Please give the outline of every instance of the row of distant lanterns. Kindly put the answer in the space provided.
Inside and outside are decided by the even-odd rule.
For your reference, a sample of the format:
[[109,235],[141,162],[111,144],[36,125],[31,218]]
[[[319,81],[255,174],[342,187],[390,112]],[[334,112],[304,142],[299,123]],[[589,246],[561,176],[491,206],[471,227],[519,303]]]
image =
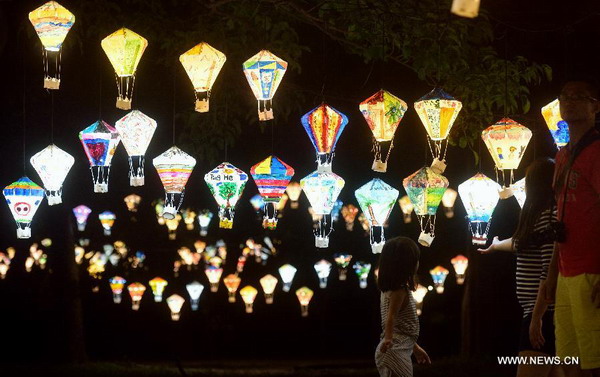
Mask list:
[[[436,212],[450,182],[442,175],[446,166],[447,137],[462,107],[462,103],[437,87],[413,105],[427,131],[433,163],[404,178],[403,185],[420,223],[419,243],[429,247],[434,240]],[[480,173],[459,185],[458,192],[465,206],[472,229],[474,243],[485,243],[492,213],[499,199],[511,197],[515,190],[513,171],[517,169],[532,135],[529,129],[509,118],[504,118],[482,132],[482,137],[496,165],[498,183]],[[302,116],[301,121],[316,151],[317,170],[302,179],[300,185],[316,215],[322,216],[315,230],[315,246],[321,248],[328,247],[328,236],[332,229],[331,211],[345,183],[331,168],[336,144],[348,122],[348,117],[324,103]],[[114,128],[101,119],[80,132],[79,136],[90,164],[95,192],[107,192],[112,157],[121,139],[128,153],[130,184],[136,186],[144,185],[144,155],[157,126],[155,120],[134,109],[117,121]],[[31,162],[44,184],[46,191],[25,176],[4,189],[4,194],[17,224],[18,238],[29,238],[31,220],[43,198],[47,196],[49,205],[60,204],[62,184],[75,159],[54,144],[32,156]],[[358,105],[373,134],[375,157],[372,170],[385,173],[396,130],[408,107],[406,103],[387,91],[381,90]],[[119,89],[117,107],[129,110],[136,67],[148,43],[145,39],[124,27],[105,38],[101,44],[117,73]],[[174,146],[152,160],[165,189],[164,219],[173,219],[182,204],[186,183],[196,163],[195,158]],[[286,71],[287,63],[264,49],[243,64],[245,74],[258,102],[260,120],[273,119],[271,100]],[[274,229],[277,223],[276,208],[291,180],[295,170],[276,156],[270,156],[252,167],[250,172],[264,201],[264,228]],[[371,245],[374,253],[380,252],[385,240],[383,227],[399,195],[399,191],[376,177],[355,191],[355,196],[371,227]],[[236,204],[246,185],[248,174],[226,161],[205,174],[205,180],[219,207],[219,224],[221,228],[232,228]],[[196,111],[208,111],[208,99],[212,85],[225,61],[224,55],[204,42],[181,55],[180,59],[194,85],[197,97]],[[62,43],[74,21],[74,16],[57,2],[51,1],[30,13],[30,18],[44,46],[44,59],[48,59],[49,54],[59,54]],[[558,148],[568,143],[568,126],[560,117],[557,99],[541,110]],[[45,72],[45,87],[58,90],[59,77]],[[388,154],[382,158],[381,145],[389,142]]]

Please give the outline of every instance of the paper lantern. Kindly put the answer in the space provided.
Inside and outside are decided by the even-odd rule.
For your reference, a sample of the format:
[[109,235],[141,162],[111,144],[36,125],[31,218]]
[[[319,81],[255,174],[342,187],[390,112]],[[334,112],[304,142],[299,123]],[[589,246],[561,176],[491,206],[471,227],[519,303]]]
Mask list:
[[417,315],[421,315],[422,314],[422,310],[424,298],[429,291],[429,289],[419,284],[417,284],[416,290],[411,292],[415,301],[416,307]]
[[449,184],[447,178],[442,175],[437,173],[431,167],[424,167],[403,180],[403,185],[411,202],[414,207],[414,211],[419,221],[421,232],[418,240],[420,244],[427,247],[431,245],[435,236],[435,223],[437,210],[443,196]]
[[[370,242],[373,253],[381,253],[385,240],[383,225],[386,223],[399,195],[399,191],[390,186],[377,177],[355,191],[355,196],[360,206],[368,221],[371,228],[370,233]],[[378,230],[380,234],[379,240],[376,240],[374,233]]]
[[[482,131],[482,138],[486,145],[495,163],[496,169],[502,172],[503,189],[500,195],[503,200],[513,195],[509,188],[512,184],[514,179],[513,174],[513,170],[517,169],[528,145],[533,133],[527,128],[511,119],[504,118]],[[508,172],[510,177],[505,177]]]
[[173,294],[166,299],[167,304],[171,312],[171,319],[174,321],[178,321],[180,318],[180,313],[183,306],[185,302],[184,298],[176,294]]
[[223,280],[224,284],[226,287],[228,291],[228,300],[231,304],[236,302],[236,293],[238,289],[241,282],[241,279],[235,274],[228,274]]
[[405,195],[398,200],[403,216],[404,223],[411,223],[412,219],[412,215],[414,208],[414,207],[410,199],[407,195]]
[[465,275],[468,265],[468,258],[462,255],[458,255],[451,259],[451,262],[455,270],[457,284],[461,285],[464,284],[465,279]]
[[210,291],[213,292],[217,292],[218,290],[219,284],[223,271],[223,269],[212,266],[208,266],[205,270],[205,272],[209,281],[210,285]]
[[453,218],[454,216],[454,206],[458,193],[457,191],[451,188],[447,188],[442,198],[442,203],[444,210],[445,216],[448,218]]
[[275,289],[278,282],[278,279],[272,275],[271,274],[267,274],[259,280],[260,283],[263,289],[266,304],[272,304],[273,302],[273,294]]
[[436,291],[438,294],[442,294],[444,291],[444,283],[447,276],[449,272],[448,270],[441,266],[437,266],[433,269],[429,271],[432,277]]
[[115,123],[115,128],[118,132],[124,146],[128,155],[129,163],[129,177],[131,186],[143,186],[145,181],[144,176],[145,154],[156,129],[157,125],[156,121],[138,110],[133,110]]
[[179,59],[192,83],[194,87],[196,100],[195,105],[195,111],[200,112],[208,112],[209,108],[209,99],[212,88],[218,75],[226,61],[226,56],[221,52],[205,42],[201,42],[181,55]]
[[126,28],[121,28],[103,39],[101,43],[102,48],[106,54],[114,69],[117,77],[117,81],[118,95],[116,103],[116,107],[123,110],[130,110],[135,80],[135,75],[137,67],[148,44],[146,39],[132,31]]
[[252,313],[253,311],[253,304],[258,292],[254,287],[250,286],[246,286],[240,290],[240,294],[245,304],[245,307],[246,313]]
[[273,119],[272,99],[280,84],[287,69],[288,63],[266,50],[262,50],[243,63],[243,70],[247,80],[258,102],[258,113],[260,122]]
[[168,234],[169,240],[176,240],[177,230],[181,221],[182,217],[180,214],[176,214],[174,218],[172,219],[165,219],[165,224],[168,230]]
[[287,187],[294,173],[294,169],[278,158],[274,156],[269,156],[266,159],[251,167],[250,173],[252,176],[260,194],[264,202],[264,209],[263,228],[274,230],[277,224],[277,211],[276,206],[279,202],[284,194]]
[[17,238],[22,239],[27,239],[31,237],[31,222],[45,195],[42,188],[27,177],[23,177],[4,188],[3,194],[15,221],[17,226]]
[[74,215],[76,219],[77,226],[79,231],[84,231],[86,226],[88,217],[92,210],[88,207],[84,205],[80,205],[72,209]]
[[344,282],[347,278],[347,269],[352,258],[352,255],[344,254],[334,254],[334,259],[338,267],[339,280]]
[[112,227],[113,226],[116,219],[116,215],[112,212],[108,211],[103,212],[99,214],[99,219],[104,230],[104,235],[106,236],[110,236]]
[[479,9],[480,5],[480,0],[453,0],[451,8],[451,12],[456,15],[467,18],[474,18],[478,16]]
[[194,158],[177,147],[173,146],[160,155],[153,159],[153,164],[158,173],[165,190],[165,203],[162,215],[165,219],[174,219],[183,201],[185,187],[196,163]]
[[205,175],[205,181],[209,188],[219,207],[220,228],[229,229],[233,228],[233,223],[235,212],[235,207],[245,187],[248,178],[247,174],[233,165],[227,162],[223,162]]
[[164,279],[160,277],[156,277],[151,280],[150,280],[149,284],[152,290],[154,297],[154,301],[157,302],[162,302],[162,296],[166,287],[169,283]]
[[525,182],[525,178],[522,178],[522,179],[516,182],[511,186],[513,193],[514,196],[521,208],[523,208],[526,199]]
[[487,241],[487,236],[489,229],[491,217],[498,202],[500,186],[481,172],[459,185],[458,189],[461,199],[466,210],[472,236],[472,242],[476,245],[485,245]]
[[142,284],[138,282],[134,282],[129,285],[128,288],[132,303],[132,310],[136,310],[135,311],[139,310],[142,298],[146,289],[146,287]]
[[111,278],[110,277],[109,282],[113,295],[113,301],[116,305],[117,304],[121,303],[122,299],[122,295],[123,289],[126,283],[125,279],[119,276],[115,276]]
[[311,300],[314,294],[314,293],[310,288],[306,287],[301,287],[303,288],[299,288],[296,292],[296,295],[300,303],[302,316],[304,317],[308,316],[308,307]]
[[302,190],[300,183],[292,181],[288,185],[286,189],[286,192],[291,202],[290,207],[293,209],[297,209],[299,205],[298,202],[299,198],[301,194]]
[[567,122],[563,120],[560,114],[560,104],[558,98],[541,108],[541,113],[554,140],[556,145],[559,149],[567,145],[570,139],[569,128]]
[[372,264],[359,261],[353,265],[356,274],[359,279],[359,284],[360,288],[365,289],[367,286],[367,280],[371,269],[371,265]]
[[331,268],[332,268],[332,264],[328,261],[324,259],[322,259],[314,264],[314,268],[316,272],[319,279],[319,284],[320,288],[326,288],[327,286],[327,280],[330,274]]
[[127,195],[124,199],[124,201],[129,212],[137,212],[139,205],[141,201],[141,197],[139,195],[133,194],[129,194],[131,195]]
[[445,162],[447,147],[447,139],[450,131],[462,107],[462,103],[451,96],[439,88],[434,88],[433,90],[418,100],[414,105],[416,111],[420,119],[428,134],[428,142],[432,154],[433,160],[431,167],[435,173],[442,174],[447,166]]
[[190,302],[192,311],[197,311],[199,307],[199,300],[202,293],[204,289],[204,285],[196,281],[194,281],[186,285],[186,289],[190,297]]
[[344,129],[348,122],[348,118],[340,112],[324,103],[305,114],[300,120],[311,141],[316,151],[318,170],[320,172],[331,172],[331,166],[334,155],[336,145]]
[[197,215],[196,212],[189,208],[182,211],[182,216],[187,230],[192,230],[194,229],[194,225],[195,219]]
[[94,192],[99,193],[104,193],[108,192],[108,183],[112,158],[120,141],[119,135],[115,128],[101,120],[94,123],[80,132],[79,137],[85,152],[88,158],[94,186]]
[[[393,148],[393,138],[397,128],[407,109],[407,104],[403,101],[387,91],[382,89],[367,99],[360,103],[359,108],[373,134],[374,139],[373,146],[373,150],[375,153],[375,158],[371,169],[378,172],[386,172],[388,159]],[[391,142],[385,159],[382,159],[381,152],[381,142]]]
[[71,12],[55,1],[49,1],[29,13],[29,19],[33,26],[43,46],[42,54],[43,56],[44,78],[44,88],[49,89],[58,90],[60,85],[61,63],[61,55],[62,45],[68,33],[72,27],[75,21],[75,17]]
[[349,205],[344,205],[341,210],[341,213],[346,225],[346,230],[349,231],[353,231],[354,227],[354,223],[357,215],[358,215],[359,209],[355,206],[352,204],[347,204]]
[[292,282],[297,270],[295,267],[289,264],[283,264],[278,270],[281,277],[283,286],[282,288],[284,292],[288,292],[290,291]]
[[62,204],[62,189],[63,183],[66,177],[74,163],[74,157],[56,146],[52,144],[47,147],[33,156],[30,160],[30,162],[42,180],[48,201],[49,205]]
[[212,212],[206,209],[204,209],[199,213],[198,218],[199,225],[200,229],[200,235],[202,236],[206,236],[208,231],[209,226],[213,216]]

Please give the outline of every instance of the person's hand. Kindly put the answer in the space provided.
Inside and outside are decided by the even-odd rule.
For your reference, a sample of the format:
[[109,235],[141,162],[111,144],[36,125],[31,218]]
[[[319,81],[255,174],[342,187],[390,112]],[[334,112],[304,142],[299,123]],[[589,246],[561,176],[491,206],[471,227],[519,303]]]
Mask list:
[[392,338],[384,338],[380,347],[380,351],[383,353],[387,353],[386,352],[390,347],[392,343]]
[[426,351],[417,344],[416,343],[413,349],[413,353],[418,364],[431,364],[431,361]]
[[478,251],[479,252],[482,254],[490,254],[496,252],[496,246],[500,241],[498,237],[499,236],[495,236],[492,241],[492,242],[488,248],[484,249],[479,248]]
[[599,308],[600,308],[600,281],[599,281],[592,287],[592,291],[591,298],[593,303],[595,303],[596,307]]
[[542,319],[536,319],[532,318],[529,328],[529,336],[530,342],[534,349],[541,349],[545,342],[545,340],[542,334]]
[[[544,300],[548,305],[553,304],[555,300],[555,298],[557,283],[555,279],[548,278],[540,283],[539,289]],[[593,291],[592,294],[593,297]]]

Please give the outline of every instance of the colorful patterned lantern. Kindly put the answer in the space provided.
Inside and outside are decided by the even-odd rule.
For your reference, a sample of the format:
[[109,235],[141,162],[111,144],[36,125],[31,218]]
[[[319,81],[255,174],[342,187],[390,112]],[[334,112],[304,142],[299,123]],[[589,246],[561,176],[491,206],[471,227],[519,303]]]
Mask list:
[[154,301],[157,302],[162,302],[162,296],[166,287],[169,283],[164,279],[160,277],[155,277],[154,279],[150,280],[149,284],[152,290],[154,297]]
[[[381,253],[385,240],[383,225],[386,223],[399,195],[399,191],[390,186],[377,177],[355,191],[355,196],[371,227],[370,234],[370,242],[373,253]],[[374,233],[378,228],[380,235],[379,241],[376,240]]]
[[180,318],[180,313],[183,306],[185,302],[184,298],[176,294],[172,294],[174,295],[169,296],[166,301],[169,308],[171,312],[171,319],[174,321],[178,321]]
[[116,305],[117,304],[121,303],[122,299],[122,295],[123,289],[126,283],[125,279],[119,276],[113,276],[115,277],[109,279],[109,283],[113,294],[113,301]]
[[117,130],[104,121],[99,120],[83,130],[79,133],[79,137],[90,164],[90,168],[94,184],[94,192],[99,193],[104,193],[108,192],[108,183],[112,158],[120,141],[119,135]]
[[228,291],[228,300],[231,304],[236,302],[236,293],[238,289],[241,282],[241,279],[235,274],[230,274],[224,278],[223,281]]
[[213,215],[213,213],[209,210],[206,209],[202,210],[198,216],[198,220],[200,228],[200,235],[202,236],[206,236],[208,231],[208,228],[212,219]]
[[278,282],[278,279],[272,275],[268,274],[263,277],[259,281],[263,289],[265,297],[265,300],[266,304],[272,304],[273,302],[273,294],[275,289]]
[[[375,158],[371,169],[378,172],[386,172],[388,159],[393,148],[393,138],[397,128],[407,109],[407,104],[403,101],[387,91],[382,89],[364,101],[360,103],[359,108],[374,136],[373,150],[375,153]],[[381,142],[387,142],[391,142],[385,160],[382,160],[381,153]]]
[[247,80],[258,102],[258,113],[260,122],[273,119],[272,99],[280,84],[287,69],[288,63],[266,50],[262,50],[243,63],[243,70]]
[[277,224],[277,211],[276,206],[279,202],[284,194],[287,187],[294,173],[294,169],[278,158],[274,156],[269,156],[266,159],[251,167],[250,172],[258,188],[260,194],[264,201],[264,210],[263,227],[266,229],[275,229]]
[[341,281],[345,281],[347,278],[347,269],[352,258],[352,255],[344,254],[334,254],[334,259],[338,267],[339,279]]
[[74,208],[73,209],[73,213],[76,219],[77,224],[79,232],[80,231],[84,231],[86,226],[88,217],[92,210],[88,207],[84,205],[80,205]]
[[[482,131],[482,138],[486,145],[495,163],[497,171],[500,170],[502,174],[503,189],[500,193],[501,200],[513,196],[510,187],[514,181],[513,170],[517,169],[528,145],[533,133],[527,128],[511,119],[504,118]],[[508,178],[505,176],[507,169],[510,174]]]
[[429,289],[419,284],[417,284],[416,290],[412,292],[412,294],[416,304],[416,307],[417,315],[421,315],[422,314],[422,310],[424,298],[429,291]]
[[208,266],[205,270],[205,272],[209,281],[210,285],[210,291],[212,292],[216,292],[218,291],[219,283],[224,269],[213,266]]
[[118,132],[129,157],[129,177],[131,186],[144,186],[144,170],[145,154],[156,129],[157,125],[156,121],[141,112],[137,110],[133,110],[115,123],[115,128]]
[[468,265],[468,258],[462,255],[458,255],[451,259],[451,262],[455,270],[457,284],[461,285],[464,284],[465,279],[465,275]]
[[141,197],[138,195],[134,194],[130,194],[124,198],[124,201],[129,212],[137,212],[139,205],[141,201]]
[[498,184],[483,174],[479,173],[471,178],[459,185],[458,189],[461,199],[466,210],[472,235],[472,242],[476,245],[485,245],[487,241],[487,236],[489,229],[491,218],[499,199],[499,192],[500,188]]
[[454,206],[458,193],[457,191],[451,188],[447,188],[442,198],[442,203],[444,210],[444,212],[447,218],[453,218],[454,216]]
[[365,289],[367,286],[367,280],[370,272],[371,266],[371,265],[372,264],[359,261],[354,264],[354,269],[356,274],[359,279],[359,284],[360,288]]
[[17,226],[17,238],[22,239],[27,239],[31,237],[31,223],[34,216],[45,195],[42,188],[27,177],[23,177],[4,188],[3,193]]
[[326,288],[327,286],[327,280],[330,274],[331,268],[332,268],[332,264],[328,261],[324,259],[322,259],[314,264],[314,268],[318,276],[319,280],[319,284],[320,288]]
[[205,181],[209,188],[219,207],[220,228],[229,229],[233,228],[233,223],[235,212],[235,207],[245,187],[248,178],[247,174],[233,165],[227,162],[223,162],[205,175]]
[[414,207],[414,210],[420,223],[421,233],[418,240],[421,245],[428,247],[431,245],[435,236],[435,223],[437,210],[443,196],[449,184],[447,178],[442,175],[435,172],[432,168],[426,167],[420,169],[416,172],[404,179],[403,184],[409,198]]
[[33,156],[30,160],[30,162],[42,180],[48,201],[49,206],[62,203],[62,189],[63,183],[66,177],[74,163],[74,157],[53,144],[47,147]]
[[353,231],[354,227],[354,223],[357,215],[358,215],[359,209],[355,206],[352,204],[347,204],[349,205],[344,205],[341,210],[341,213],[346,225],[346,230],[349,231]]
[[297,269],[293,266],[289,264],[283,264],[278,270],[281,277],[283,286],[282,288],[284,292],[288,292],[290,291],[294,276],[297,271]]
[[110,236],[112,227],[113,226],[116,219],[116,215],[112,212],[108,211],[103,212],[99,214],[99,219],[104,230],[104,235],[106,236]]
[[511,186],[514,196],[522,209],[523,207],[526,199],[525,182],[525,178],[522,178],[522,179],[516,182]]
[[68,33],[75,21],[75,16],[68,10],[61,5],[54,1],[49,1],[36,9],[29,13],[29,19],[33,26],[43,46],[44,89],[51,89],[58,90],[60,85],[61,61],[61,55],[62,45]]
[[542,115],[553,138],[556,145],[559,149],[567,145],[570,139],[569,128],[567,122],[563,120],[560,114],[560,104],[558,98],[541,108]]
[[130,110],[135,80],[135,72],[148,43],[146,39],[132,31],[126,28],[121,28],[103,39],[101,45],[115,71],[117,78],[118,98],[117,96],[116,107],[123,110]]
[[134,282],[129,285],[128,288],[132,303],[132,310],[136,310],[135,311],[139,310],[142,298],[146,289],[146,287],[142,284],[138,282]]
[[300,303],[302,316],[304,317],[308,316],[308,307],[311,300],[314,294],[314,293],[310,288],[306,287],[301,287],[303,288],[299,288],[296,292],[296,295]]
[[309,201],[315,214],[321,216],[318,222],[317,228],[315,230],[315,246],[319,248],[327,248],[329,243],[329,235],[333,229],[330,215],[334,205],[345,183],[344,179],[332,172],[321,172],[316,171],[303,178],[300,183],[303,190]]
[[245,307],[246,313],[252,313],[253,311],[253,304],[258,292],[254,287],[250,286],[246,286],[240,290],[240,294],[245,304]]
[[429,271],[432,277],[436,291],[438,294],[442,294],[444,291],[444,283],[447,276],[449,272],[448,270],[441,266],[437,266],[433,269]]
[[226,59],[225,55],[205,42],[202,42],[180,55],[179,59],[192,83],[194,87],[196,100],[195,105],[195,111],[200,112],[208,112],[209,108],[209,99],[211,90],[221,69],[225,63]]
[[433,158],[433,162],[431,166],[435,173],[442,174],[446,167],[445,160],[447,148],[447,142],[443,143],[448,137],[450,131],[462,107],[462,103],[451,96],[440,88],[435,88],[416,102],[414,106],[428,134],[428,142]]
[[478,16],[479,9],[480,5],[480,0],[453,0],[451,8],[451,12],[456,15],[467,18],[474,18]]
[[202,293],[204,289],[204,285],[196,281],[194,281],[186,285],[186,289],[190,297],[190,302],[192,311],[197,311],[199,307],[199,300]]
[[185,187],[195,165],[197,160],[177,147],[173,146],[157,157],[153,159],[153,163],[158,173],[164,187],[166,196],[165,203],[162,215],[165,219],[174,219],[183,201]]
[[293,209],[297,209],[299,205],[298,202],[299,198],[301,194],[302,190],[300,183],[292,181],[288,185],[286,189],[286,192],[291,202],[290,207]]
[[407,194],[398,200],[403,216],[404,223],[411,223],[412,219],[412,215],[414,208],[414,206],[411,201]]
[[331,166],[334,155],[336,145],[344,129],[348,122],[348,118],[345,115],[324,103],[307,113],[301,118],[301,122],[311,141],[316,151],[317,157],[318,172],[331,172]]

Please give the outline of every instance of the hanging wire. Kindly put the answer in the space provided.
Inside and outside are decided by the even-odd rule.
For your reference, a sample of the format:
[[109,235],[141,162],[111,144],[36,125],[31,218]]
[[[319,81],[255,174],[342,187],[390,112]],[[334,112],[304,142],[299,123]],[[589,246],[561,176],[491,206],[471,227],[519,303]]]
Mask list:
[[23,138],[22,142],[23,162],[23,175],[26,176],[26,126],[27,122],[26,115],[26,74],[25,57],[25,53],[23,53],[23,80],[22,103],[22,126],[23,132],[22,136]]
[[174,65],[173,74],[173,86],[172,88],[173,92],[173,96],[172,105],[173,105],[172,112],[172,133],[173,145],[175,145],[176,138],[175,134],[176,130],[175,119],[176,121],[176,65]]
[[504,58],[505,60],[504,64],[505,72],[505,80],[504,107],[504,118],[508,118],[508,31],[507,29],[504,37],[505,39],[505,54]]
[[50,91],[51,97],[51,144],[54,144],[53,138],[54,130],[54,114],[55,108],[54,95],[54,91],[52,90]]
[[98,73],[99,71],[98,80],[98,120],[102,120],[102,87],[103,83],[102,76],[102,70],[100,64],[101,59],[98,59]]

